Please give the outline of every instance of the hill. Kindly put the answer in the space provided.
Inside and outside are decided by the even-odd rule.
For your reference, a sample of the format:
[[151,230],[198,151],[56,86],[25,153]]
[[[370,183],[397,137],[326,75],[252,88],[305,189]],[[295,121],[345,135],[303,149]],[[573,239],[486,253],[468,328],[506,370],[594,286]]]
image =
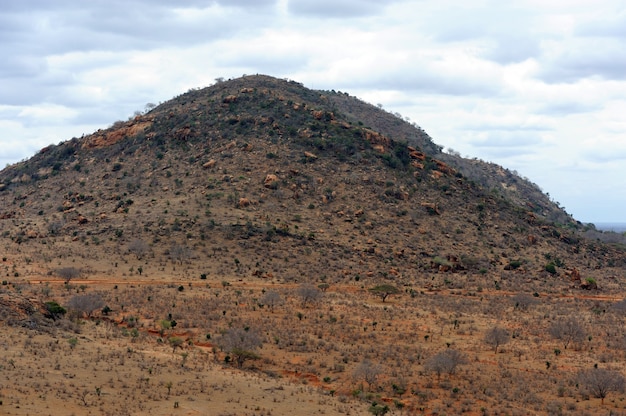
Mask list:
[[[179,335],[192,345],[217,347],[212,337],[235,327],[259,327],[266,345],[258,370],[291,377],[305,374],[324,391],[349,393],[359,385],[353,379],[363,361],[414,356],[410,365],[400,372],[403,363],[388,364],[383,383],[366,382],[373,390],[366,402],[385,400],[415,409],[444,406],[439,392],[419,396],[427,383],[416,374],[426,372],[424,357],[436,354],[435,344],[418,345],[417,340],[468,346],[479,362],[480,339],[463,338],[482,331],[502,319],[509,297],[516,295],[603,302],[621,295],[625,254],[623,246],[585,237],[587,230],[544,195],[537,186],[498,165],[447,154],[423,130],[386,111],[339,92],[310,90],[298,83],[257,75],[221,82],[207,88],[189,91],[144,113],[89,135],[46,147],[33,157],[0,171],[0,228],[6,293],[30,292],[43,301],[66,305],[86,290],[99,292],[117,324],[157,334],[161,346]],[[386,285],[397,289],[401,302],[376,297]],[[547,327],[548,320],[522,334],[526,341]],[[472,409],[502,401],[483,394]],[[459,385],[468,390],[474,373],[468,371]],[[504,323],[515,332],[525,327],[517,321]],[[160,326],[175,320],[182,332]],[[277,292],[276,305],[264,295]],[[406,386],[402,394],[395,389],[401,381]],[[508,398],[519,410],[525,405]],[[543,367],[543,356],[532,356]]]

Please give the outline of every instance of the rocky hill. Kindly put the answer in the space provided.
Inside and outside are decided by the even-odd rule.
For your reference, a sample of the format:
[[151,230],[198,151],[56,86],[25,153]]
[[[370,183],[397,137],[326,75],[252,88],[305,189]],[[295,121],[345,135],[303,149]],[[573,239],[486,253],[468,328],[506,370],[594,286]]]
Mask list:
[[[28,160],[5,168],[0,174],[2,208],[0,224],[4,239],[15,244],[34,244],[71,237],[67,257],[97,245],[104,253],[126,253],[141,242],[153,257],[207,259],[207,272],[248,276],[276,275],[288,280],[308,278],[348,279],[360,277],[395,279],[410,284],[434,269],[485,273],[502,271],[512,263],[514,268],[543,274],[546,264],[559,258],[557,267],[594,268],[624,264],[623,251],[615,246],[604,246],[581,237],[579,225],[530,183],[499,166],[443,153],[425,132],[386,112],[343,93],[310,90],[297,83],[264,76],[247,76],[183,94],[135,118],[89,135],[46,147]],[[45,249],[30,260],[44,265],[50,261]]]

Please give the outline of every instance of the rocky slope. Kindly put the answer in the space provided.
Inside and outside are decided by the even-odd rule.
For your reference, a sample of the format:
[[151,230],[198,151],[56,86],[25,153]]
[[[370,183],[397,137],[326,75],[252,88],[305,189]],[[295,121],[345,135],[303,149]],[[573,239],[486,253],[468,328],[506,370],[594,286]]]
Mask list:
[[[45,245],[30,260],[43,265],[42,274],[54,271],[51,259],[61,255],[48,251],[55,241],[65,241],[62,264],[72,257],[90,258],[94,247],[110,256],[128,252],[139,244],[155,258],[169,258],[182,263],[186,258],[207,259],[207,272],[220,275],[279,276],[289,281],[323,277],[336,280],[357,278],[392,279],[407,285],[428,283],[430,272],[460,272],[482,276],[509,270],[543,279],[571,274],[573,269],[583,270],[583,277],[594,269],[624,265],[624,253],[620,247],[583,239],[580,226],[532,184],[496,165],[444,154],[425,132],[386,112],[343,93],[309,90],[298,83],[265,76],[248,76],[180,95],[145,114],[89,135],[46,147],[26,161],[8,167],[0,173],[1,228],[6,244]],[[555,263],[557,273],[545,272],[548,263]],[[83,267],[87,274],[93,271],[87,261]]]

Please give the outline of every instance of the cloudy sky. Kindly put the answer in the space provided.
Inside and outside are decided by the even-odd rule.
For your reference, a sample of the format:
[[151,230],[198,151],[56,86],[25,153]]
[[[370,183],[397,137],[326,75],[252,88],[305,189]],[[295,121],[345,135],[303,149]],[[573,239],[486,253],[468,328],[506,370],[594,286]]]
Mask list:
[[621,0],[520,0],[512,2],[493,0],[179,0],[1,0],[0,13],[0,168],[33,155],[40,148],[107,127],[144,109],[146,104],[163,102],[191,88],[210,86],[217,77],[232,78],[247,74],[261,73],[296,80],[311,88],[344,91],[410,119],[426,130],[436,143],[470,157],[496,162],[535,182],[577,219],[586,222],[626,222],[626,7]]

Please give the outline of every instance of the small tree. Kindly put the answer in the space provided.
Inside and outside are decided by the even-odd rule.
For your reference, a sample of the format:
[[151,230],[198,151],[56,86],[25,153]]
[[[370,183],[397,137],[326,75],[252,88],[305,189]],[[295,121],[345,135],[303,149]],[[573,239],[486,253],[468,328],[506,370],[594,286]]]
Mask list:
[[95,292],[81,295],[77,295],[73,297],[68,301],[67,306],[68,308],[73,310],[82,315],[87,315],[88,318],[90,318],[93,312],[104,307],[104,300],[100,294]]
[[380,297],[382,300],[382,302],[385,302],[386,298],[391,295],[398,294],[400,293],[400,290],[396,287],[392,285],[387,284],[383,284],[370,288],[369,291],[375,295]]
[[518,293],[511,298],[514,304],[515,309],[518,309],[522,311],[527,311],[530,307],[539,302],[535,298],[525,293]]
[[372,403],[368,410],[371,413],[376,416],[383,415],[387,414],[390,411],[389,406],[376,403]]
[[182,347],[183,343],[184,342],[182,338],[178,337],[170,337],[169,340],[168,339],[170,345],[173,349],[173,353],[175,353],[175,350],[178,348]]
[[317,302],[322,296],[322,292],[318,288],[313,285],[308,283],[304,283],[299,286],[296,291],[297,295],[302,299],[302,307],[306,307],[307,304]]
[[458,366],[467,362],[466,358],[458,350],[452,349],[446,349],[429,358],[425,363],[424,366],[427,371],[436,373],[439,379],[444,372],[450,375],[454,374]]
[[624,376],[619,371],[601,368],[594,368],[586,370],[581,370],[578,374],[577,378],[579,383],[587,389],[588,389],[593,396],[601,399],[602,404],[604,404],[604,398],[611,392],[623,392],[626,382]]
[[49,301],[45,303],[45,306],[49,317],[55,320],[61,317],[67,312],[65,308],[64,308],[55,301]]
[[144,241],[140,239],[133,239],[129,244],[128,248],[129,252],[134,254],[138,260],[141,260],[147,252],[148,252],[149,248],[148,244]]
[[263,305],[267,305],[273,314],[275,306],[282,305],[284,301],[281,296],[277,291],[270,290],[263,295],[259,301]]
[[571,342],[578,343],[582,342],[586,337],[586,332],[574,317],[568,317],[568,318],[560,320],[552,324],[548,331],[553,338],[563,341],[565,350]]
[[484,340],[485,343],[493,347],[494,347],[494,353],[497,353],[498,347],[505,344],[509,342],[509,336],[508,332],[504,329],[497,326],[490,329],[485,333]]
[[226,352],[231,355],[233,360],[240,369],[246,361],[259,359],[260,357],[256,352],[256,350],[262,347],[262,341],[259,335],[254,330],[235,328],[231,328],[223,334],[219,342],[219,346]]
[[192,251],[188,247],[181,245],[175,244],[169,249],[169,253],[170,259],[174,262],[178,262],[182,265],[185,261],[192,257]]
[[80,270],[74,267],[64,267],[57,270],[57,273],[60,277],[64,279],[65,283],[68,284],[71,280],[79,277],[81,273]]
[[355,369],[353,373],[353,378],[357,380],[362,380],[366,382],[369,387],[375,386],[377,381],[379,377],[383,371],[381,366],[373,363],[366,359],[359,364]]

